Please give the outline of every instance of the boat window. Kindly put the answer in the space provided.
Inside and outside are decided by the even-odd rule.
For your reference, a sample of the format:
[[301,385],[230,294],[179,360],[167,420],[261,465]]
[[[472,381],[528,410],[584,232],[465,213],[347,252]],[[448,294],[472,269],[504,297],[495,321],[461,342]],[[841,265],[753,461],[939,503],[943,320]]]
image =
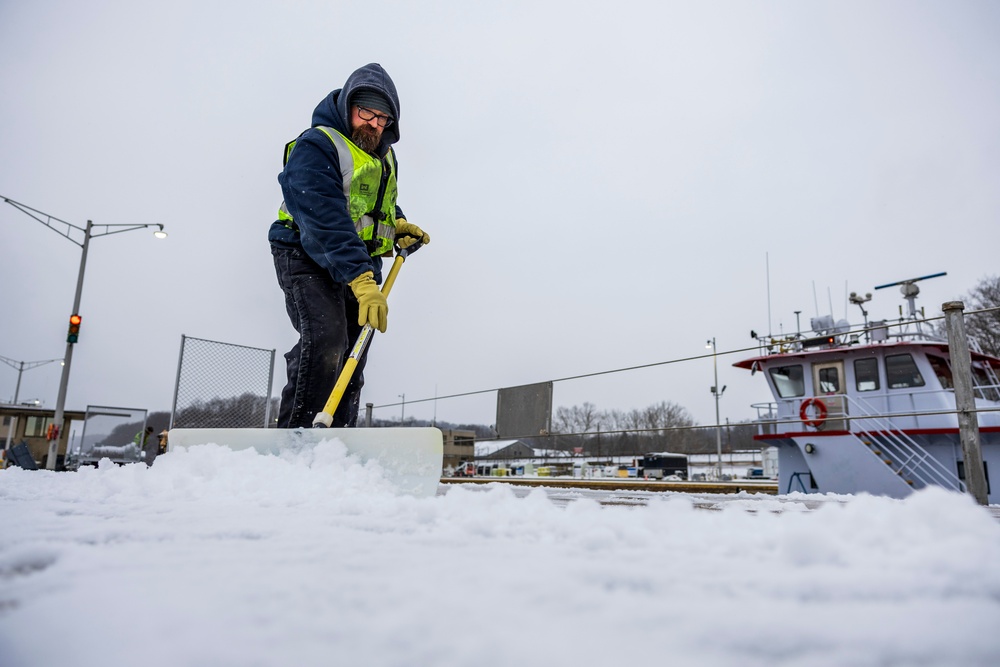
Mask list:
[[856,359],[854,365],[857,392],[877,391],[880,388],[878,370],[878,362],[876,358]]
[[911,354],[887,355],[885,358],[888,388],[901,388],[920,387],[924,386],[925,382]]
[[819,392],[825,394],[840,393],[840,383],[838,367],[827,367],[819,368],[817,374],[819,385]]
[[953,389],[954,387],[952,372],[947,360],[941,357],[931,355],[927,355],[928,360],[943,389]]
[[805,392],[803,368],[802,365],[795,365],[770,368],[769,372],[780,397],[785,398],[803,396]]
[[972,371],[974,383],[974,392],[975,396],[988,400],[995,401],[1000,401],[1000,387],[992,381],[984,368],[978,362],[972,363]]

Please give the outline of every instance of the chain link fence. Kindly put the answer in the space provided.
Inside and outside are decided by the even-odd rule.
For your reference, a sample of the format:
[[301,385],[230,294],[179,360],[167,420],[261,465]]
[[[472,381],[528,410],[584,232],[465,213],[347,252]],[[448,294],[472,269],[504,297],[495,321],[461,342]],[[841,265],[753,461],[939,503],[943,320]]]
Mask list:
[[170,428],[218,428],[267,427],[272,425],[272,415],[277,412],[271,394],[275,355],[275,351],[191,337],[182,335]]

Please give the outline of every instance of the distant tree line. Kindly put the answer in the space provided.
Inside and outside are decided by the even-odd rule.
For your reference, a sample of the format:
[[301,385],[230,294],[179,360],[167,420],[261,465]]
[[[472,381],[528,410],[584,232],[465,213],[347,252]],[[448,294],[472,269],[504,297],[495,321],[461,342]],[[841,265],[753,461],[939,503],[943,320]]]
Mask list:
[[[400,427],[400,426],[411,427],[436,427],[442,430],[458,430],[474,432],[477,439],[488,439],[493,438],[497,435],[492,426],[477,424],[470,424],[454,423],[436,420],[435,421],[413,418],[408,418],[404,421],[376,419],[372,419],[372,427],[377,428]],[[359,419],[359,423],[363,422],[363,417]]]
[[[557,408],[553,424],[553,436],[546,438],[548,448],[566,451],[580,451],[592,456],[625,456],[667,451],[687,454],[716,452],[717,446],[715,426],[697,426],[686,408],[671,402],[661,402],[642,409],[600,411],[591,402],[578,406]],[[721,430],[722,451],[757,449],[761,447],[752,439],[757,429],[751,422],[723,426]]]
[[[198,401],[178,411],[174,419],[174,427],[197,428],[224,428],[263,427],[267,398],[247,392],[239,396],[224,398],[219,397],[204,401]],[[120,444],[132,441],[136,433],[142,430],[142,421],[134,421],[117,425],[107,437],[97,444]],[[145,425],[153,427],[153,438],[170,426],[170,413],[164,411],[149,413]],[[271,398],[271,414],[272,423],[277,414],[279,398]]]
[[[177,411],[174,417],[174,427],[193,428],[244,428],[263,427],[268,398],[248,392],[234,397],[218,397],[205,401],[199,400]],[[272,426],[277,415],[279,401],[278,397],[272,397],[270,415]]]

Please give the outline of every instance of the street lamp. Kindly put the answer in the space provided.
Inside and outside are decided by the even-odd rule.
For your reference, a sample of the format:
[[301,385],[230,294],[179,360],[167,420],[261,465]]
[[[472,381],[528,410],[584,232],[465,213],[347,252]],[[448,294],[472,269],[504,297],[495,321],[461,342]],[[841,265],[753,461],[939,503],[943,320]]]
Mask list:
[[716,425],[716,435],[718,466],[718,479],[722,479],[722,462],[721,431],[719,405],[719,399],[726,389],[725,385],[719,391],[718,386],[717,359],[716,339],[714,337],[706,341],[706,349],[712,349],[713,355],[714,384],[710,390],[715,399]]
[[[79,327],[80,321],[79,310],[86,264],[90,240],[94,238],[141,229],[156,228],[154,235],[158,238],[165,238],[164,226],[158,223],[114,224],[94,225],[89,219],[84,228],[5,197],[0,197],[7,203],[81,247],[82,251],[71,319],[71,326]],[[54,417],[52,427],[48,432],[49,446],[46,467],[51,470],[55,469],[60,434],[63,425],[65,403],[73,351],[73,347],[77,340],[76,333],[71,330],[67,343]],[[75,240],[72,235],[76,232],[83,232],[83,240]],[[94,227],[104,230],[94,233]]]
[[405,424],[405,393],[397,396],[399,396],[402,398],[401,411],[401,425]]
[[[20,385],[23,372],[50,363],[57,362],[63,362],[63,359],[52,359],[28,362],[24,361],[17,361],[0,355],[0,361],[18,370],[18,374],[12,404],[16,406],[18,402]],[[17,423],[16,416],[12,416],[7,433],[6,441],[3,449],[9,451],[13,433]]]

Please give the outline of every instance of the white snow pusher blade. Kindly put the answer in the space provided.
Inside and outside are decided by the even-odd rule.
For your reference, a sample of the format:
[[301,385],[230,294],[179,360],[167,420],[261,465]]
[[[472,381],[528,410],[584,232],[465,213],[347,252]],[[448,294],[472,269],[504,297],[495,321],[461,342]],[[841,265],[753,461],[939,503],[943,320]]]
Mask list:
[[[338,407],[359,362],[374,334],[372,324],[365,324],[339,375],[323,410],[315,415],[312,429],[212,428],[171,429],[168,433],[168,448],[213,443],[233,450],[252,449],[264,454],[301,451],[331,440],[338,440],[346,446],[348,453],[359,458],[362,463],[374,460],[378,462],[391,484],[402,494],[418,496],[432,496],[436,494],[442,470],[443,454],[443,436],[439,429],[431,427],[409,428],[330,428]],[[387,297],[406,258],[424,244],[419,240],[405,248],[396,247],[396,256],[381,289],[383,296]]]
[[349,454],[357,457],[363,463],[374,459],[385,472],[386,479],[402,494],[424,497],[436,495],[442,471],[443,443],[442,431],[432,427],[409,428],[324,428],[302,429],[227,428],[179,428],[168,431],[168,449],[213,443],[233,450],[254,449],[259,453],[277,455],[281,452],[295,452],[314,447],[325,441],[341,441],[345,446]]

